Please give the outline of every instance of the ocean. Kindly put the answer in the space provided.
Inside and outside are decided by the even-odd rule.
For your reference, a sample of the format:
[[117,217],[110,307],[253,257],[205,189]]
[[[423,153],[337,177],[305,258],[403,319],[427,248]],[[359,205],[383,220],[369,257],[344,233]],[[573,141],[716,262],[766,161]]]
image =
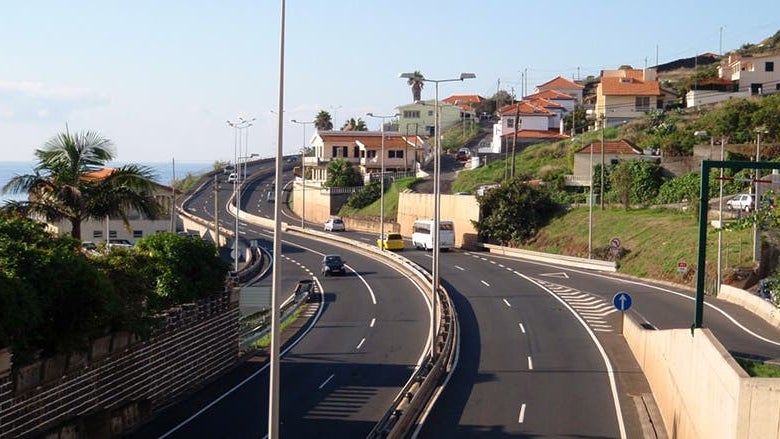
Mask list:
[[[161,162],[140,162],[135,164],[146,166],[152,169],[156,176],[155,181],[164,185],[169,185],[172,183],[174,171],[178,180],[191,173],[196,175],[206,173],[213,169],[213,163],[197,162],[176,162],[174,167],[173,163],[169,162],[165,163]],[[0,189],[12,178],[17,175],[33,174],[33,169],[37,162],[26,162],[0,161]],[[25,200],[27,195],[0,194],[0,205],[10,200]],[[125,163],[118,163],[112,162],[107,165],[110,167],[119,167]]]

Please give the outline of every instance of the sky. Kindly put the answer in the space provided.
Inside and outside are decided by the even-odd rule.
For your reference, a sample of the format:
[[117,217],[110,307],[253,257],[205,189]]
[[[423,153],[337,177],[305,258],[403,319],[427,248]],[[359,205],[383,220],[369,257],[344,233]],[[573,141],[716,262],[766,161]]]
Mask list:
[[[454,94],[477,94],[490,98],[499,88],[519,96],[558,76],[576,80],[624,65],[640,68],[708,52],[720,53],[763,40],[780,30],[780,15],[776,14],[776,1],[746,1],[737,7],[689,1],[620,2],[609,0],[591,2],[492,0],[477,1],[428,1],[286,0],[283,63],[280,56],[281,1],[252,0],[139,0],[128,2],[97,0],[0,0],[0,161],[35,161],[34,151],[59,132],[94,131],[113,141],[118,162],[225,162],[254,153],[261,157],[275,157],[278,144],[280,68],[283,64],[283,154],[296,154],[313,133],[313,124],[294,124],[291,119],[312,122],[319,111],[329,111],[337,129],[349,118],[363,118],[370,130],[379,130],[381,120],[365,114],[393,115],[398,107],[412,102],[411,90],[399,73],[418,70],[429,79],[455,79],[463,72],[476,73],[476,79],[438,84],[440,100]],[[433,99],[436,86],[431,81],[423,88],[422,99]],[[255,119],[249,128],[239,131],[226,123]]]

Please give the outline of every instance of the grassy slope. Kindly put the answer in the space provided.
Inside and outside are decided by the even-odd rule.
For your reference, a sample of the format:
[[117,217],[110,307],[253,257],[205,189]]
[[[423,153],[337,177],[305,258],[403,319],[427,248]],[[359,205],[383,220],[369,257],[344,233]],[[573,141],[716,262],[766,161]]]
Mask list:
[[[626,211],[622,209],[606,209],[602,211],[594,205],[593,216],[593,241],[594,257],[602,259],[607,257],[610,240],[618,237],[626,253],[619,259],[619,271],[641,277],[665,280],[693,286],[696,280],[693,271],[683,275],[677,271],[677,263],[684,260],[690,268],[696,265],[698,253],[698,219],[688,213],[664,209],[642,209]],[[523,248],[553,253],[588,257],[588,208],[582,207],[574,209],[553,221],[539,232],[535,239]],[[724,275],[736,266],[750,265],[752,238],[750,230],[723,232],[723,259]],[[710,227],[707,239],[707,277],[715,278],[717,255],[717,233]]]
[[[399,193],[405,191],[420,179],[412,177],[395,180],[386,190],[384,198],[385,206],[385,220],[394,220],[397,215]],[[345,205],[338,213],[342,216],[351,216],[380,217],[381,213],[381,199],[361,209],[354,209]]]

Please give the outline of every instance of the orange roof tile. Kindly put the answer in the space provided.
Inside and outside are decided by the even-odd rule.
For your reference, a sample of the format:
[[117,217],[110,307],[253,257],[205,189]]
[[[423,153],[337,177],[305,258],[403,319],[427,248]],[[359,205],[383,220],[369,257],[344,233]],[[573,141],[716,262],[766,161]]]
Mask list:
[[104,168],[96,170],[83,174],[82,178],[85,180],[94,181],[98,180],[102,180],[106,178],[115,172],[115,168]]
[[603,77],[601,80],[601,90],[603,95],[608,96],[661,96],[660,86],[658,81],[644,81],[631,77]]
[[559,100],[575,100],[575,97],[572,96],[565,93],[560,92],[556,90],[544,90],[537,93],[526,96],[524,99],[532,99],[539,98]]
[[537,102],[537,103],[530,101],[521,101],[517,103],[504,106],[498,110],[499,115],[504,116],[509,116],[513,115],[517,112],[522,115],[550,115],[554,114],[547,110]]
[[581,85],[560,76],[559,76],[541,85],[537,86],[537,88],[573,88],[584,89],[584,86]]
[[458,105],[466,103],[477,103],[481,102],[485,100],[484,98],[478,95],[453,95],[443,100],[443,101],[453,105]]

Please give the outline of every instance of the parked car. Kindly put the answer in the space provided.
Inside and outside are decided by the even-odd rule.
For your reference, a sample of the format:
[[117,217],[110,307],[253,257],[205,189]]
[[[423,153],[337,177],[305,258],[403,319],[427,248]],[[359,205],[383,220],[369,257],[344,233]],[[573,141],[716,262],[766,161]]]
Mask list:
[[324,256],[322,261],[321,268],[321,274],[324,276],[334,275],[337,274],[342,275],[346,274],[345,262],[340,255],[336,254],[329,254]]
[[752,194],[739,194],[727,201],[726,206],[728,210],[735,210],[748,212],[754,209],[755,206],[754,197]]
[[324,231],[329,231],[331,232],[336,231],[345,231],[345,224],[341,218],[329,218],[324,224]]
[[117,239],[113,238],[108,240],[108,247],[111,248],[129,248],[133,247],[133,245],[129,240],[125,239]]
[[236,182],[238,178],[238,174],[234,172],[230,173],[227,179],[227,182]]
[[404,250],[404,243],[403,238],[400,233],[385,233],[384,236],[377,240],[378,247],[388,250]]
[[223,169],[223,173],[227,174],[234,173],[235,171],[235,167],[232,165],[226,165]]
[[81,247],[82,252],[90,254],[97,254],[98,250],[97,246],[94,242],[90,241],[86,241],[82,242]]
[[470,156],[470,152],[471,151],[466,148],[461,148],[456,154],[456,160],[461,161],[465,161],[469,160]]

